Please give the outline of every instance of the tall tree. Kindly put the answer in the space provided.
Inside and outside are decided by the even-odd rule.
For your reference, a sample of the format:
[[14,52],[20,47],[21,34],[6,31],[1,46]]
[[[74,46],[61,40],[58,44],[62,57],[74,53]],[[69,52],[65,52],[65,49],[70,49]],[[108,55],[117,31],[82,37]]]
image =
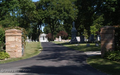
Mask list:
[[[63,25],[61,24],[57,26],[55,26],[55,30],[53,34],[55,38],[57,36],[57,32],[58,33],[61,31],[65,31],[65,29]],[[51,31],[49,25],[46,25],[44,28],[44,33],[49,34],[47,33],[51,33]]]
[[51,0],[53,1],[49,0],[40,0],[39,5],[38,3],[38,8],[39,6],[40,10],[44,11],[44,22],[49,25],[52,35],[53,35],[53,34],[55,30],[55,26],[59,25],[60,24],[59,20],[62,21],[67,19],[71,19],[74,20],[75,19],[77,10],[74,8],[74,4],[71,4],[73,3],[69,0]]
[[75,21],[76,25],[75,25],[79,35],[82,34],[80,33],[84,31],[84,29],[87,29],[89,34],[90,34],[90,30],[89,32],[90,28],[91,24],[92,25],[94,20],[96,19],[96,15],[99,15],[101,13],[99,11],[101,10],[102,6],[101,6],[103,2],[103,0],[74,0],[74,2],[77,7],[79,11],[77,16],[78,16],[76,20]]
[[1,0],[0,3],[0,12],[1,10],[0,15],[0,24],[4,27],[16,26],[20,25],[15,21],[17,21],[16,18],[17,13],[19,9],[19,4],[18,0]]
[[118,17],[120,12],[119,9],[120,5],[119,7],[120,1],[118,0],[106,0],[104,1],[102,7],[103,5],[102,12],[104,15],[104,20],[105,18],[104,25],[115,25],[119,24],[119,19],[120,21],[119,17]]
[[21,10],[20,14],[21,18],[20,24],[21,22],[20,27],[26,28],[28,31],[30,26],[31,20],[32,17],[29,17],[30,15],[31,14],[35,11],[36,7],[34,3],[33,4],[32,0],[19,0],[20,8],[20,12]]

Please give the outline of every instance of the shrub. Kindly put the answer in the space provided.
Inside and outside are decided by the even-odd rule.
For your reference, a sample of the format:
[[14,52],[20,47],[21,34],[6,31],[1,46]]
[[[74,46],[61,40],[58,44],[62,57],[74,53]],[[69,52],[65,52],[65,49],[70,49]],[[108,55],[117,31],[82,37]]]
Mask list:
[[0,50],[3,49],[5,37],[5,32],[3,28],[1,26],[0,29]]
[[56,35],[58,36],[62,36],[62,38],[66,38],[68,35],[65,31],[61,31]]
[[54,35],[53,38],[51,33],[49,33],[45,36],[47,37],[49,41],[54,39]]
[[71,40],[71,37],[68,37],[69,40]]
[[120,51],[108,51],[110,52],[106,52],[105,57],[106,58],[110,60],[119,61],[120,61]]
[[2,51],[1,53],[0,51],[0,60],[4,60],[5,58],[9,58],[10,57],[8,53]]

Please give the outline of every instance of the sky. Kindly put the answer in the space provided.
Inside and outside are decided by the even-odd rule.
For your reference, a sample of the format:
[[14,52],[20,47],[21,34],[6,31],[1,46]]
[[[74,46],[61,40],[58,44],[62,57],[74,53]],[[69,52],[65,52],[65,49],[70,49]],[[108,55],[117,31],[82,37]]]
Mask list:
[[[43,31],[44,27],[44,26],[41,27],[42,32],[45,32]],[[31,0],[34,2],[40,1],[38,0]]]
[[34,2],[40,1],[38,0],[31,0]]

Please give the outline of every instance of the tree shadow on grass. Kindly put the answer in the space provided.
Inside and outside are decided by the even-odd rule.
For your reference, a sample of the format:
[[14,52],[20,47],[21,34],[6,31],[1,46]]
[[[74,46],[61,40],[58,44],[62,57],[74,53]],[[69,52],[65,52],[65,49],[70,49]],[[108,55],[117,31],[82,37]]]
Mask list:
[[101,50],[100,47],[92,46],[86,47],[88,46],[69,46],[70,48],[80,51],[100,51]]
[[58,44],[54,43],[56,45],[67,45],[71,43],[69,42],[64,42],[62,43],[56,43]]
[[[68,42],[64,43],[54,44],[55,45],[65,45],[70,48],[75,50],[82,51],[101,51],[101,47],[99,46],[92,45],[88,46],[87,47],[87,43],[81,43],[71,44]],[[86,45],[82,45],[82,44],[86,44]]]
[[[90,64],[91,65],[96,68],[102,71],[103,72],[109,73],[111,75],[120,75],[120,71],[119,73],[120,69],[120,63],[115,61],[110,60],[101,58],[101,56],[99,55],[97,56],[93,56],[89,58],[88,57],[88,61]],[[94,61],[96,62],[93,62]]]

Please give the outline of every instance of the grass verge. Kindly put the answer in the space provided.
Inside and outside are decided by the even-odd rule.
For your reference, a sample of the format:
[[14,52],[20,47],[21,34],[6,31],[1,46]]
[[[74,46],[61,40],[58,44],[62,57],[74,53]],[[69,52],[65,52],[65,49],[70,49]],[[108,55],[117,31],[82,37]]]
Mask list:
[[105,73],[112,75],[120,75],[120,62],[115,61],[111,61],[106,59],[101,58],[101,56],[92,56],[87,59],[87,63],[94,67],[95,68]]
[[[101,47],[100,49],[100,46],[95,46],[95,43],[85,43],[73,44],[68,43],[64,42],[58,42],[54,41],[53,43],[59,44],[73,49],[80,51],[100,51]],[[86,45],[89,44],[91,45],[87,47]]]
[[31,43],[26,43],[26,48],[25,48],[23,57],[17,58],[13,58],[6,60],[2,60],[1,59],[0,64],[5,63],[16,61],[23,59],[26,59],[34,56],[39,54],[40,53],[39,49],[42,49],[40,42],[29,42]]
[[[114,61],[109,60],[101,58],[101,56],[97,56],[99,55],[95,56],[91,56],[88,58],[86,59],[88,60],[86,60],[88,64],[101,71],[108,74],[113,75],[120,75],[120,71],[119,73],[120,69],[120,62]],[[52,42],[54,43],[66,46],[67,47],[69,47],[76,50],[83,51],[100,51],[101,48],[99,47],[101,46],[97,47],[96,48],[95,43],[89,43],[90,45],[90,47],[86,47],[86,43],[79,44],[77,47],[76,44],[72,44],[60,42]]]

